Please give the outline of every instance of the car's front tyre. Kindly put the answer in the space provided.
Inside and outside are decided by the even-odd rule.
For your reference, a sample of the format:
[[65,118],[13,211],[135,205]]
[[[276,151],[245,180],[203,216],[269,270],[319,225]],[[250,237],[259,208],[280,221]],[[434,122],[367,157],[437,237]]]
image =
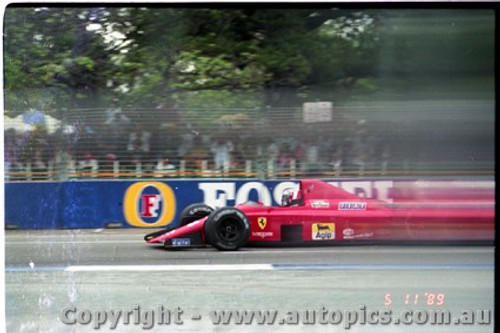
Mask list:
[[183,226],[190,223],[200,219],[211,214],[214,210],[213,208],[205,204],[201,203],[197,203],[186,206],[180,214],[179,219],[179,226]]
[[[182,211],[179,216],[179,224],[177,228],[181,227],[205,217],[211,214],[214,210],[213,208],[205,204],[201,203],[197,203],[186,206]],[[185,247],[189,247],[195,245],[199,245],[203,244],[202,236],[200,232],[196,232],[176,240],[181,244],[185,241],[186,246],[180,245],[175,245],[180,248]],[[174,240],[164,241],[164,246],[171,250]]]
[[231,207],[225,207],[216,210],[205,220],[204,230],[207,242],[214,247],[220,250],[227,251],[232,251],[237,250],[246,244],[250,235],[250,223],[246,215],[239,209]]

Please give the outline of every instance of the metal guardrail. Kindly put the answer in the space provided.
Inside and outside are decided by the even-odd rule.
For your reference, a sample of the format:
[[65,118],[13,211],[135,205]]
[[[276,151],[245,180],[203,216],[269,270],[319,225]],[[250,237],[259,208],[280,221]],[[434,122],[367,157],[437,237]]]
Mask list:
[[181,160],[178,168],[174,167],[165,170],[146,168],[138,162],[133,170],[121,169],[119,161],[115,161],[112,168],[99,168],[97,164],[95,168],[74,168],[64,172],[56,171],[51,163],[45,171],[34,171],[30,165],[23,171],[7,171],[4,178],[7,182],[44,180],[59,181],[85,179],[130,179],[153,178],[260,178],[264,179],[285,178],[332,177],[394,176],[465,176],[469,175],[476,176],[495,176],[495,168],[488,165],[482,165],[483,168],[469,169],[458,166],[445,168],[434,165],[406,167],[389,167],[385,164],[381,164],[378,168],[362,166],[346,168],[339,167],[335,168],[328,165],[318,166],[313,169],[298,167],[296,162],[292,161],[287,169],[277,169],[275,164],[270,161],[266,161],[265,168],[260,169],[258,164],[251,160],[247,160],[244,168],[229,168],[219,171],[207,169],[208,160],[201,160],[199,168],[187,167],[185,161]]

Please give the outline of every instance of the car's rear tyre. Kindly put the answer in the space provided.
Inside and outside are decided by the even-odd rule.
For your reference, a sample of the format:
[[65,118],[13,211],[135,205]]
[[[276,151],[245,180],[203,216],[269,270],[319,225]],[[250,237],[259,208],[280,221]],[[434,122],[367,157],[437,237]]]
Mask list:
[[213,208],[205,204],[201,203],[196,203],[190,205],[183,209],[179,217],[179,226],[183,226],[190,223],[200,219],[211,214],[214,210]]
[[207,242],[214,247],[220,250],[229,251],[236,250],[243,246],[247,243],[250,233],[250,223],[247,217],[243,212],[236,208],[230,207],[226,207],[215,210],[205,221],[204,230]]

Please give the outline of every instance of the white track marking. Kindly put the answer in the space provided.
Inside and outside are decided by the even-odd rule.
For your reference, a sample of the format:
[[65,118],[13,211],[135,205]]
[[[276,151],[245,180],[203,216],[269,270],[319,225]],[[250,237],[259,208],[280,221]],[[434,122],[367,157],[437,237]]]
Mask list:
[[255,271],[274,270],[273,265],[269,264],[237,264],[219,265],[214,265],[105,265],[69,266],[64,270],[67,272],[86,272],[109,271],[135,271],[139,272],[150,271]]
[[141,244],[145,241],[137,240],[124,240],[102,241],[83,240],[67,241],[53,241],[47,240],[43,241],[37,240],[39,241],[6,241],[5,244],[14,244],[23,245],[30,244],[34,245],[39,244],[69,244],[67,245],[76,244],[92,244],[96,245],[105,244],[131,244],[129,243],[137,244]]
[[44,270],[48,271],[83,272],[163,272],[202,271],[209,272],[232,271],[305,271],[328,270],[361,270],[365,271],[382,270],[455,270],[494,270],[494,264],[461,264],[439,265],[423,265],[417,264],[413,265],[367,264],[342,264],[338,265],[334,264],[213,264],[196,264],[194,265],[73,265],[65,267],[56,266],[54,267],[40,267],[28,269],[27,267],[7,267],[5,271],[33,271]]

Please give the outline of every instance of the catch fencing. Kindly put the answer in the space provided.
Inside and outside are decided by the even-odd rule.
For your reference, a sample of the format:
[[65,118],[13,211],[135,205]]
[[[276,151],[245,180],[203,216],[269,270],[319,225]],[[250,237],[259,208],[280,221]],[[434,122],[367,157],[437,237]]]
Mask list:
[[5,128],[5,178],[6,182],[48,180],[53,181],[96,179],[179,178],[247,178],[270,179],[276,178],[381,176],[450,175],[494,175],[494,102],[483,100],[471,101],[416,101],[352,102],[339,105],[334,103],[326,118],[305,116],[303,107],[275,108],[271,107],[231,109],[225,108],[185,109],[147,108],[112,105],[103,108],[44,111],[58,121],[30,124],[29,130]]

